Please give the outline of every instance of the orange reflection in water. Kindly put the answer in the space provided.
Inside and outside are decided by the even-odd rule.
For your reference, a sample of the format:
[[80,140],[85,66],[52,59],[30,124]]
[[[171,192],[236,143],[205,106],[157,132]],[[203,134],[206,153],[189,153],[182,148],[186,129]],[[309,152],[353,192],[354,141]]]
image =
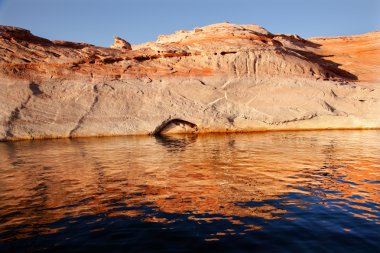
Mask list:
[[[223,219],[246,227],[245,232],[263,228],[259,225],[244,222],[243,217],[256,217],[267,220],[284,218],[287,205],[295,205],[300,208],[307,208],[308,202],[298,198],[282,200],[284,195],[295,194],[317,196],[327,208],[338,208],[360,218],[380,222],[375,209],[378,205],[362,205],[366,203],[379,203],[380,131],[327,131],[323,132],[289,132],[195,136],[104,138],[94,139],[61,140],[0,143],[0,231],[17,230],[9,237],[16,238],[28,237],[31,233],[54,233],[61,229],[44,226],[64,218],[93,215],[141,217],[146,222],[170,223],[176,220],[156,216],[159,212],[189,214],[188,219],[203,222],[210,222]],[[232,227],[214,234],[216,236],[231,235],[235,233]],[[156,212],[146,213],[140,206],[152,207]],[[281,202],[282,208],[270,203],[277,200]],[[244,203],[257,203],[250,206]]]

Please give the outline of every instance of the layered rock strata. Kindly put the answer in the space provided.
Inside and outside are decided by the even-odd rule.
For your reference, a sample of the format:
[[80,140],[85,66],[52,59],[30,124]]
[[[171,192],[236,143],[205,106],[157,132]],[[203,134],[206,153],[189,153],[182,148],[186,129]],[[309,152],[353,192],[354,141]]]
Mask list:
[[275,35],[256,25],[238,25],[222,23],[159,37],[157,41],[132,46],[133,50],[122,48],[105,48],[82,43],[49,40],[35,36],[28,31],[20,28],[0,26],[0,140],[73,137],[176,133],[241,132],[270,130],[323,129],[364,129],[380,127],[379,42],[380,32],[348,37],[304,39],[295,35]]

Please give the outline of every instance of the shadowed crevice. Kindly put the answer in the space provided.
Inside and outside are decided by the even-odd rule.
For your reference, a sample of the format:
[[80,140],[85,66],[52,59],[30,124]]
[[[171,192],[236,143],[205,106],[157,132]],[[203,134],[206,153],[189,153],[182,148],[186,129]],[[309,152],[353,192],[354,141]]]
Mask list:
[[168,132],[173,128],[177,127],[182,127],[184,130],[184,132],[189,132],[185,129],[190,128],[192,133],[198,131],[198,129],[197,125],[191,122],[177,118],[173,118],[175,119],[170,119],[166,120],[159,125],[153,132],[153,135],[159,135],[164,134]]

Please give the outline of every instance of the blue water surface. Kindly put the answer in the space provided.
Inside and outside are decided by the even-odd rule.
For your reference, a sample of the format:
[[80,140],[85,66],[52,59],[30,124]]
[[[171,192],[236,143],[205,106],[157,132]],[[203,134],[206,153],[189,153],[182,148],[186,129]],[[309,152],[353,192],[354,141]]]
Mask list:
[[0,252],[380,252],[380,131],[310,131],[304,132],[287,132],[216,135],[182,135],[167,137],[131,137],[28,141],[0,143]]

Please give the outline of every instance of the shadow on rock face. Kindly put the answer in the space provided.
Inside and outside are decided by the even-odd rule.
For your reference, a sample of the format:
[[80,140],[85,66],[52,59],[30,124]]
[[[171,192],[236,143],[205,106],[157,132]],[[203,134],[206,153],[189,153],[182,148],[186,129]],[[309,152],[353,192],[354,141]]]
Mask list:
[[293,49],[288,48],[288,50],[295,52],[305,57],[311,62],[318,64],[324,67],[327,71],[325,74],[326,78],[343,78],[351,81],[355,81],[359,79],[358,78],[357,76],[339,67],[342,65],[332,61],[325,58],[331,57],[334,55],[320,55],[313,52],[306,51]]
[[177,118],[173,119],[169,119],[164,121],[153,131],[153,135],[176,134],[177,133],[195,133],[199,130],[198,129],[197,125],[191,122]]
[[38,96],[38,95],[42,95],[43,93],[40,88],[40,87],[37,83],[33,82],[32,81],[29,85],[30,90],[32,91],[33,95]]

